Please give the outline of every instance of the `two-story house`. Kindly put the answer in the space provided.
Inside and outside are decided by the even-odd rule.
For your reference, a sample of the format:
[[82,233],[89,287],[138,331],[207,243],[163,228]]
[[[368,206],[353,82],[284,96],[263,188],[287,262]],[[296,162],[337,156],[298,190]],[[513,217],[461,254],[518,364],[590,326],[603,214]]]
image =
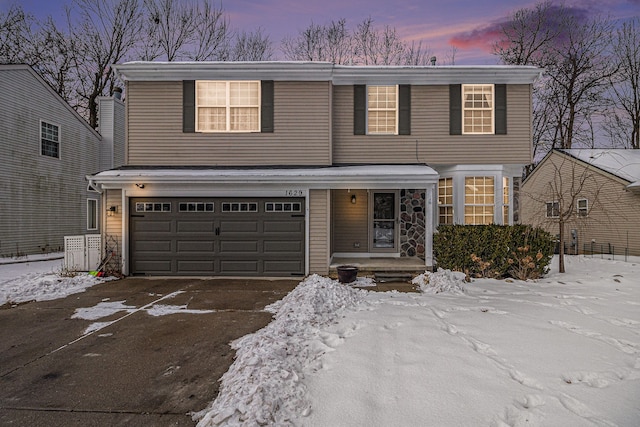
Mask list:
[[415,260],[422,269],[433,267],[432,237],[438,223],[512,223],[514,195],[523,166],[531,162],[531,85],[541,72],[538,68],[505,66],[452,67],[343,66],[317,62],[169,63],[133,62],[114,66],[126,83],[127,109],[126,166],[88,177],[92,186],[100,190],[112,215],[107,217],[106,232],[122,241],[123,273],[150,275],[241,275],[275,276],[327,274],[331,265],[345,259]]
[[0,153],[0,258],[62,251],[65,235],[99,234],[101,226],[100,194],[87,188],[86,175],[121,165],[124,160],[124,102],[112,97],[99,98],[100,128],[97,132],[29,66],[20,64],[1,64],[0,70],[0,140],[3,144]]

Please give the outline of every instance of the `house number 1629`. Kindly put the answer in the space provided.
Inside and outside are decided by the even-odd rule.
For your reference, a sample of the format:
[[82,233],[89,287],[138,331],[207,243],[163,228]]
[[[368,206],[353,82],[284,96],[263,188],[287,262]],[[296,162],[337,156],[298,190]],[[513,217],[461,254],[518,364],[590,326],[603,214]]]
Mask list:
[[290,197],[300,197],[304,196],[304,190],[298,189],[296,190],[285,190],[285,196]]

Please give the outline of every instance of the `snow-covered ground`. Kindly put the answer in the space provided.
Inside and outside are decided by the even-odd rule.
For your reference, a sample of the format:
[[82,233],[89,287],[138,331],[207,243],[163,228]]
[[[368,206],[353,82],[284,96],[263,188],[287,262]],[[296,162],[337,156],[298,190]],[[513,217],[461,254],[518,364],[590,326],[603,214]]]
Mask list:
[[273,425],[341,426],[640,426],[640,262],[607,261],[598,258],[568,257],[566,275],[553,272],[540,281],[529,282],[480,279],[464,284],[457,275],[445,272],[430,278],[420,294],[380,293],[361,291],[315,275],[305,280],[293,292],[270,308],[276,313],[274,321],[262,330],[236,341],[237,360],[223,378],[220,395],[210,406],[196,415],[200,426]]
[[[546,278],[533,282],[480,279],[465,284],[457,274],[445,272],[416,280],[423,292],[411,294],[367,292],[320,276],[310,276],[282,300],[268,307],[275,319],[264,329],[233,342],[237,359],[222,379],[220,395],[210,406],[195,414],[200,426],[265,425],[344,426],[526,426],[638,426],[640,420],[640,258],[626,262],[580,257],[567,257],[567,274],[558,274],[555,266]],[[63,297],[71,279],[36,272],[47,262],[60,264],[60,260],[26,264],[0,265],[0,302]],[[360,285],[371,285],[370,281],[359,279]]]

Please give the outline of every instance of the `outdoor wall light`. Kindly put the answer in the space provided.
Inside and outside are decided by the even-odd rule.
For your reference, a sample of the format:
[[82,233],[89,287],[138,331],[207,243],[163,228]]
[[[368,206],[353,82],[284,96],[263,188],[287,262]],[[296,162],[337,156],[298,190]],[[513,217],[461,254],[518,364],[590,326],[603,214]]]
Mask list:
[[143,184],[136,183],[135,186],[141,189],[144,189],[145,187],[145,185]]
[[357,198],[356,200],[356,196],[354,193],[351,197],[351,202],[352,204],[356,204]]
[[107,210],[107,216],[114,216],[117,212],[117,206],[110,206]]

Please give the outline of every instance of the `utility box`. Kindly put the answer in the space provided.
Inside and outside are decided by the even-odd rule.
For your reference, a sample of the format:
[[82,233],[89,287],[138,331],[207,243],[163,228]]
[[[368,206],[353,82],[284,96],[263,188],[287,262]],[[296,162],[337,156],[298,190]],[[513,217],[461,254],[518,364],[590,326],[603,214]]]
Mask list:
[[90,235],[68,236],[64,236],[64,268],[68,270],[85,271],[95,270],[99,266],[101,254],[101,235]]

